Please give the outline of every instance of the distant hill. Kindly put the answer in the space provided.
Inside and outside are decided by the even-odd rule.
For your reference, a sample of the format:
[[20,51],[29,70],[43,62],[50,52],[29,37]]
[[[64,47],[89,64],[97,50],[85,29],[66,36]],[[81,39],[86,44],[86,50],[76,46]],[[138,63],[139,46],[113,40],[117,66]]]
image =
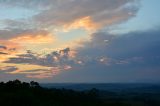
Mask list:
[[137,89],[137,91],[141,90],[145,91],[144,90],[147,92],[151,90],[151,91],[158,90],[160,89],[160,84],[148,83],[43,83],[39,85],[43,86],[41,87],[48,88],[61,88],[59,89],[63,88],[68,89],[80,90],[80,91],[84,90],[88,90],[94,88],[101,90],[113,91],[115,92],[124,91],[131,90],[136,91]]

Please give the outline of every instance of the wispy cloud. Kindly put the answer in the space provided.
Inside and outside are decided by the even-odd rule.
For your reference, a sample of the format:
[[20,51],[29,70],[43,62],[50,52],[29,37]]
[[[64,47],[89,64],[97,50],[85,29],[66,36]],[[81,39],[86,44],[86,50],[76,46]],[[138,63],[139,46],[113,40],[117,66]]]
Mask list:
[[53,0],[37,1],[28,1],[30,2],[15,0],[17,1],[8,0],[6,1],[1,1],[1,5],[3,6],[7,6],[31,9],[37,11],[37,14],[32,16],[30,19],[16,20],[4,20],[5,24],[5,26],[9,27],[20,28],[27,28],[25,29],[34,28],[39,29],[48,28],[55,29],[59,28],[63,28],[64,30],[68,29],[77,28],[91,29],[95,29],[115,24],[123,22],[135,16],[138,10],[138,8],[137,4],[138,4],[137,0],[120,0],[122,1],[116,0],[103,0],[99,2],[100,1],[94,0],[80,0],[82,1],[76,0],[65,0],[67,1],[61,0],[57,0],[51,1]]
[[[58,26],[66,28],[67,26],[70,28],[83,27],[81,28],[89,29],[95,27],[93,28],[98,28],[103,26],[110,25],[118,23],[125,21],[129,19],[135,15],[138,9],[137,8],[137,7],[133,4],[137,2],[134,0],[120,0],[122,1],[116,0],[104,0],[100,2],[96,0],[84,0],[80,1],[76,0],[69,0],[64,3],[63,1],[60,1],[56,7],[56,5],[48,9],[43,11],[35,16],[34,19],[36,21],[42,26]],[[129,8],[128,6],[127,8],[127,4],[130,4]]]

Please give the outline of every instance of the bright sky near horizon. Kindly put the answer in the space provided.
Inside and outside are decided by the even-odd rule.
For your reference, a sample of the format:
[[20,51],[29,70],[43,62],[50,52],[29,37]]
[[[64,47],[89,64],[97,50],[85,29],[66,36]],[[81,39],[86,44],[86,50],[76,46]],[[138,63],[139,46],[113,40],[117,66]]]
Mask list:
[[41,82],[116,82],[159,82],[160,68],[160,35],[160,15],[158,12],[160,9],[160,0],[27,0],[0,0],[0,80],[6,81],[14,79],[19,79],[27,81],[34,80]]

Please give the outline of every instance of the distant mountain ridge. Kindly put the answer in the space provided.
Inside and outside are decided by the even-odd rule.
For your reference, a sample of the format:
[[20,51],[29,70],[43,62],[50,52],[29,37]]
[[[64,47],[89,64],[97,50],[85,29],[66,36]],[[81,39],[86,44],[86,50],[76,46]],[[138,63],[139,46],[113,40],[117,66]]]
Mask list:
[[160,84],[156,83],[158,84],[153,83],[155,84],[147,83],[136,83],[138,84],[134,83],[98,83],[100,84],[96,83],[48,83],[44,84],[44,83],[39,85],[43,86],[41,87],[52,88],[63,88],[67,89],[82,90],[88,90],[94,88],[101,90],[114,91],[130,90],[136,90],[134,91],[144,90],[145,92],[145,89],[148,93],[149,90],[153,90],[157,89],[160,90]]

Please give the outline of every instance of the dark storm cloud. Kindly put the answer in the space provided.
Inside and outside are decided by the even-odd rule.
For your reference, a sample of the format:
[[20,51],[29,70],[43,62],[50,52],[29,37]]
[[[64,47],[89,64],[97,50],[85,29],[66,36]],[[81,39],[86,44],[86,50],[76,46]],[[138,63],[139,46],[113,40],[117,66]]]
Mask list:
[[[91,42],[88,42],[84,43],[84,49],[83,47],[79,49],[79,54],[83,54],[84,55],[86,54],[92,56],[99,56],[97,55],[118,58],[124,58],[136,56],[146,56],[144,57],[151,56],[158,56],[160,52],[160,50],[158,49],[160,46],[160,44],[157,42],[160,42],[160,35],[159,37],[160,30],[151,30],[147,31],[131,32],[130,33],[121,35],[114,35],[102,32],[93,34]],[[96,52],[97,51],[99,52]]]
[[[127,81],[131,82],[142,81],[140,82],[146,81],[150,82],[156,81],[160,81],[158,75],[160,75],[160,71],[159,73],[160,67],[160,49],[159,51],[160,45],[160,35],[159,37],[160,30],[158,29],[154,30],[153,28],[153,30],[143,31],[131,32],[126,34],[113,36],[115,35],[102,32],[96,33],[92,35],[92,39],[90,42],[86,42],[82,48],[78,48],[78,56],[82,58],[86,63],[85,67],[82,67],[78,70],[83,70],[82,72],[78,71],[79,76],[84,75],[83,79],[89,80],[93,79],[96,81],[110,81],[118,81],[122,82]],[[93,77],[91,77],[87,76],[89,75]]]

